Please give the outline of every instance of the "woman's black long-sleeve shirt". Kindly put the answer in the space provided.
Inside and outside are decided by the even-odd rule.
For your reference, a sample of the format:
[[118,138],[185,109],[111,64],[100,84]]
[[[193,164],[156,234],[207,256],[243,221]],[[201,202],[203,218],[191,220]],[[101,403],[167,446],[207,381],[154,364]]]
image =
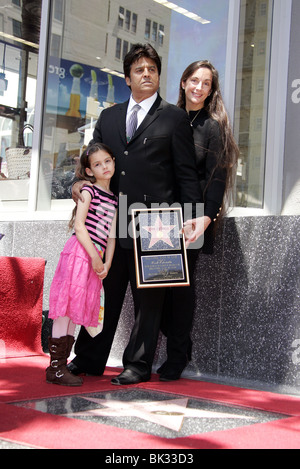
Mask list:
[[222,205],[225,190],[226,180],[226,169],[222,167],[221,163],[223,158],[224,149],[220,129],[218,122],[210,117],[206,110],[202,109],[197,116],[197,111],[190,111],[189,114],[194,131],[194,139],[196,151],[196,158],[198,175],[202,194],[202,201],[204,204],[204,215],[210,217],[212,221],[205,233],[205,240],[203,252],[211,253],[213,250],[213,225]]

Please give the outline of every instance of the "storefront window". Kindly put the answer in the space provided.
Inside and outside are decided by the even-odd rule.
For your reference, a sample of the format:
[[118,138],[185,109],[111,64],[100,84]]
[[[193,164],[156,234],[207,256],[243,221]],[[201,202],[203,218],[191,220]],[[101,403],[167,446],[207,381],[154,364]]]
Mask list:
[[[274,0],[240,0],[237,68],[228,72],[226,59],[228,23],[230,15],[231,0],[178,0],[174,3],[163,0],[90,0],[83,9],[81,0],[56,0],[42,2],[38,0],[0,0],[0,210],[26,210],[28,205],[29,184],[36,184],[36,210],[41,211],[55,210],[59,207],[72,207],[70,191],[76,164],[84,146],[90,141],[96,121],[104,108],[129,99],[129,91],[123,78],[123,58],[135,42],[150,42],[157,50],[162,60],[160,95],[171,103],[176,104],[180,77],[187,65],[198,59],[209,59],[219,71],[223,91],[226,77],[232,76],[235,93],[234,130],[241,154],[238,165],[235,206],[249,208],[264,208],[265,169],[270,72],[271,38]],[[41,14],[41,5],[50,9],[45,89],[45,96],[38,97],[44,103],[39,148],[39,174],[34,182],[30,181],[30,148],[25,155],[19,147],[31,147],[33,140]],[[95,11],[101,11],[101,15],[95,15]]]
[[0,0],[0,140],[1,144],[0,163],[0,208],[5,209],[6,201],[14,201],[18,204],[27,204],[30,176],[31,154],[31,148],[23,149],[32,146],[32,138],[34,115],[37,70],[40,30],[41,2],[29,0],[17,1]]
[[241,0],[239,40],[234,129],[240,150],[240,156],[237,175],[236,200],[236,205],[240,207],[263,208],[264,198],[265,165],[268,109],[271,38],[273,7],[273,0],[257,0],[251,1]]
[[123,59],[132,44],[150,42],[157,50],[162,60],[162,69],[160,92],[161,96],[172,104],[177,102],[180,78],[184,69],[192,62],[199,59],[210,59],[219,70],[222,82],[225,75],[229,0],[178,0],[173,3],[162,0],[140,0],[136,2],[129,0],[91,0],[83,5],[82,0],[57,0],[52,2],[47,71],[46,91],[37,206],[38,210],[51,210],[70,199],[70,187],[73,179],[75,166],[84,145],[90,141],[96,121],[103,109],[128,99],[130,93],[123,76]]

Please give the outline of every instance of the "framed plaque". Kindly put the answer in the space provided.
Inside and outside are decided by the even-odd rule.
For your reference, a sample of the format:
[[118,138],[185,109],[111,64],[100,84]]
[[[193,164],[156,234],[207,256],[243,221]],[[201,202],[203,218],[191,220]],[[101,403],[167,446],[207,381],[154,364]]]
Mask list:
[[135,262],[137,282],[137,288],[147,288],[173,286],[190,286],[185,240],[182,232],[183,222],[182,215],[182,211],[180,207],[170,208],[136,209],[132,210]]

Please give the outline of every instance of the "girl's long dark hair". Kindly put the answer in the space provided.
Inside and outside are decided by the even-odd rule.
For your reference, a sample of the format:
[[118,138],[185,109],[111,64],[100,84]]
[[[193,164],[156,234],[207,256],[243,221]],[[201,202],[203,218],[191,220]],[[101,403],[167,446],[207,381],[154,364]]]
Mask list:
[[[90,143],[84,150],[78,162],[75,173],[75,178],[78,180],[85,180],[95,184],[96,180],[94,176],[90,176],[85,172],[88,167],[90,170],[90,156],[95,153],[99,151],[104,151],[110,155],[113,160],[114,158],[113,154],[110,148],[106,145],[102,143]],[[69,223],[69,227],[71,230],[74,226],[77,209],[77,204],[73,210],[71,219]]]
[[218,163],[226,170],[227,177],[226,178],[225,195],[223,203],[222,210],[220,215],[224,215],[226,211],[225,207],[232,203],[234,185],[235,181],[237,163],[239,155],[239,149],[234,138],[228,115],[225,107],[220,89],[219,78],[218,72],[212,64],[206,60],[194,62],[187,67],[182,76],[180,82],[179,96],[177,106],[185,110],[186,108],[186,100],[185,91],[182,87],[182,82],[186,82],[188,78],[200,68],[206,68],[210,70],[212,74],[212,87],[211,94],[207,98],[204,105],[204,109],[208,112],[209,116],[218,122],[220,129],[223,142],[223,154]]

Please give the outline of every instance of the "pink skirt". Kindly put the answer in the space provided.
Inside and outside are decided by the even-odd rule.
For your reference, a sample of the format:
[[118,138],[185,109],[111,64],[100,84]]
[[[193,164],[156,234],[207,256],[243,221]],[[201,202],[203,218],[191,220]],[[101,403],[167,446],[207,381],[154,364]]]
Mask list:
[[[103,287],[102,282],[93,270],[90,257],[77,239],[74,234],[67,242],[61,254],[50,289],[49,308],[49,318],[54,319],[61,317],[67,316],[76,324],[86,327],[97,327],[98,325],[101,306],[100,298]],[[100,250],[98,254],[102,257]]]

